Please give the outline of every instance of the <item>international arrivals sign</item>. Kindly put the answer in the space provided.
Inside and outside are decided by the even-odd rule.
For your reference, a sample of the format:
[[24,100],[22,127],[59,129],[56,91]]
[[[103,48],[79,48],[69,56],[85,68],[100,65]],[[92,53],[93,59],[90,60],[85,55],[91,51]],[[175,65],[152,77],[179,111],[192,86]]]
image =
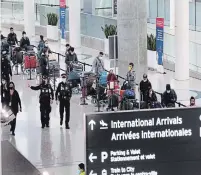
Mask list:
[[86,115],[85,117],[86,129],[86,158],[87,174],[90,175],[200,175],[201,171],[201,108],[179,108],[177,109],[146,110],[111,113],[102,113]]

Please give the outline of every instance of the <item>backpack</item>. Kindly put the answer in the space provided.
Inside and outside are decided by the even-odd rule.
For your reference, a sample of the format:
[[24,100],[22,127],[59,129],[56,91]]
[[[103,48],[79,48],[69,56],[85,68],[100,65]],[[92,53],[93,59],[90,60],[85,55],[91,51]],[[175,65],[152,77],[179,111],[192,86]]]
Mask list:
[[99,84],[102,86],[106,87],[107,85],[107,72],[105,71],[103,71],[100,76],[99,80]]
[[124,96],[125,98],[130,99],[135,99],[135,92],[133,90],[129,89],[127,89],[126,91],[125,89]]

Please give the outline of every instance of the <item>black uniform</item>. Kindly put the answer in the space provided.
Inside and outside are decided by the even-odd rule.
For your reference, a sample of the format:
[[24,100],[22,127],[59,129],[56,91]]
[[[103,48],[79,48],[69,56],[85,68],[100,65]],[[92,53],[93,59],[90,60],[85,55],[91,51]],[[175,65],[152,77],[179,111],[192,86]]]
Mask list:
[[63,124],[63,120],[64,110],[65,109],[66,116],[65,121],[66,128],[69,128],[70,112],[70,100],[72,96],[72,91],[70,83],[68,83],[60,82],[58,86],[55,94],[56,98],[57,101],[59,97],[60,105],[60,120],[61,118],[60,122],[61,126]]
[[12,71],[11,67],[10,62],[7,58],[4,57],[6,56],[2,57],[1,62],[1,75],[2,79],[6,80],[8,85],[8,82],[9,84],[10,79],[9,75],[12,76]]
[[47,127],[49,127],[49,122],[50,118],[49,115],[51,111],[51,106],[50,104],[51,100],[54,100],[54,95],[53,90],[50,84],[46,84],[42,83],[41,85],[37,86],[31,86],[30,88],[33,90],[40,90],[41,92],[39,98],[40,98],[39,102],[40,104],[41,120],[42,128]]

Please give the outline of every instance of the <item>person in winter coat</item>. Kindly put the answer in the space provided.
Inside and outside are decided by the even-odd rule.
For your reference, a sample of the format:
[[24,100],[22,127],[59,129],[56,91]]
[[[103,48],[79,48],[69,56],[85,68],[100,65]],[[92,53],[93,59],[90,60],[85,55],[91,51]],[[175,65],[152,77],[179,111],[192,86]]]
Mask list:
[[[15,86],[13,82],[10,82],[8,88],[9,86],[9,95],[7,99],[8,100],[7,103],[9,107],[15,116],[17,117],[18,112],[20,111],[20,112],[22,111],[21,100],[18,92],[17,91],[16,89],[15,91]],[[14,120],[10,122],[11,127],[10,131],[11,131],[13,136],[15,136],[16,121],[16,117],[15,119],[12,119]]]
[[117,81],[117,78],[113,71],[114,70],[110,70],[110,71],[107,77],[107,82],[113,81]]
[[72,63],[73,63],[77,64],[78,62],[77,54],[74,52],[74,48],[72,46],[69,50],[69,54],[66,55],[65,64],[66,62],[67,71],[68,73],[71,72],[73,67],[72,68]]
[[48,58],[50,53],[51,55],[52,52],[50,48],[47,40],[46,40],[44,44],[44,47],[41,49],[40,54],[41,56],[44,52]]
[[128,82],[128,85],[131,86],[132,89],[135,90],[136,82],[135,83],[136,79],[136,74],[134,70],[134,64],[133,63],[129,63],[129,71],[127,73],[126,78]]
[[66,58],[70,53],[70,51],[71,47],[70,44],[66,44],[66,49],[65,54]]
[[20,41],[20,46],[21,48],[26,50],[29,45],[30,47],[30,41],[28,37],[27,38],[26,33],[24,30],[22,33],[22,37]]
[[18,45],[17,35],[14,33],[14,30],[11,26],[10,31],[10,32],[7,37],[7,41],[10,46],[17,45]]
[[2,51],[1,57],[2,55],[1,62],[1,76],[5,81],[6,79],[7,85],[10,81],[10,78],[12,78],[12,71],[10,63],[10,61],[8,60],[6,51]]
[[177,100],[177,96],[175,91],[172,89],[171,88],[170,84],[167,84],[166,87],[166,91],[163,93],[162,98],[162,103],[164,107],[175,107],[175,104]]
[[148,78],[147,74],[145,74],[143,75],[143,79],[140,83],[140,85],[139,89],[140,87],[141,101],[148,102],[148,93],[149,91],[152,87],[151,83],[148,79]]
[[43,50],[43,54],[42,52],[41,57],[39,61],[40,65],[40,71],[42,76],[48,76],[48,54],[47,56],[48,52],[47,54],[46,50]]
[[103,52],[101,52],[100,51],[99,56],[96,57],[93,62],[92,66],[92,70],[97,76],[101,75],[102,72],[105,71],[103,59],[102,60],[103,56]]

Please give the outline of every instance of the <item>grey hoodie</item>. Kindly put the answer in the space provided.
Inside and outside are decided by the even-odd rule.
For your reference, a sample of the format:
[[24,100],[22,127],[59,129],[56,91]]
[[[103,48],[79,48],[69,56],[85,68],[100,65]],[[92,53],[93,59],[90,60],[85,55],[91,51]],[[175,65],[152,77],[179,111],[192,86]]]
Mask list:
[[132,71],[128,71],[127,75],[127,79],[128,83],[131,87],[133,90],[135,88],[136,84],[136,75],[135,71],[131,70]]
[[96,75],[100,75],[103,71],[105,71],[104,67],[104,63],[103,60],[98,57],[96,57],[93,62],[92,69],[92,70]]

